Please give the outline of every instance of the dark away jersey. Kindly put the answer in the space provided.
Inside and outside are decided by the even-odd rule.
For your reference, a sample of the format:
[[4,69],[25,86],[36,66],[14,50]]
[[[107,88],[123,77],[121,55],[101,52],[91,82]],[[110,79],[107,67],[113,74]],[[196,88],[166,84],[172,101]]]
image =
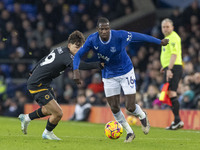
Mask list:
[[[73,56],[70,52],[68,48],[64,47],[66,48],[57,47],[59,48],[54,49],[51,53],[43,58],[39,61],[34,69],[33,68],[32,74],[29,78],[27,83],[30,90],[29,85],[33,85],[31,87],[35,86],[38,87],[45,85],[49,85],[52,80],[57,77],[67,68],[73,69]],[[92,69],[98,69],[100,66],[100,62],[90,63],[81,62],[82,64],[79,68],[83,70]]]

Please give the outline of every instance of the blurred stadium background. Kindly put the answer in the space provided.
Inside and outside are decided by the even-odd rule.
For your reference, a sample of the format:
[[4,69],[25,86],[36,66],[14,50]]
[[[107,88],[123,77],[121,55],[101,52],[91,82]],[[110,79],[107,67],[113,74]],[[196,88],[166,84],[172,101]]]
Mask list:
[[[29,71],[37,61],[47,54],[55,47],[65,45],[69,34],[76,30],[80,30],[87,37],[90,33],[94,32],[97,18],[101,16],[107,17],[111,22],[111,28],[116,29],[139,32],[151,35],[158,38],[163,38],[160,27],[160,23],[163,18],[168,17],[174,21],[175,30],[180,36],[182,40],[182,51],[184,71],[182,80],[178,89],[179,101],[181,105],[181,109],[195,110],[196,113],[200,108],[200,0],[188,0],[186,1],[178,0],[105,0],[14,0],[0,0],[0,95],[0,116],[6,116],[15,117],[24,112],[24,106],[28,103],[35,103],[29,94],[26,88],[26,81],[29,75]],[[162,77],[159,71],[161,67],[159,58],[160,54],[160,47],[155,45],[144,43],[136,43],[127,46],[127,52],[131,58],[134,66],[137,80],[137,103],[142,107],[146,109],[157,110],[166,110],[170,108],[166,105],[162,104],[158,101],[158,95],[163,84]],[[101,74],[98,70],[86,71],[81,71],[82,83],[78,88],[72,80],[72,70],[66,70],[64,74],[55,80],[52,85],[56,91],[57,99],[60,104],[74,105],[76,102],[76,96],[80,93],[85,93],[89,102],[94,106],[107,106],[103,90],[103,85],[101,79]],[[96,56],[91,50],[83,59],[89,62],[94,60]],[[121,106],[124,107],[124,98],[121,94]],[[200,129],[200,125],[196,128]]]

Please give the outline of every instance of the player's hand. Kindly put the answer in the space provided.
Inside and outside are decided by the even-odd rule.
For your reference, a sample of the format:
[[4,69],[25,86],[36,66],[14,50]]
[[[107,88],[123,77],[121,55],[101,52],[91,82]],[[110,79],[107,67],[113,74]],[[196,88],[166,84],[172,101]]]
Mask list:
[[161,41],[161,45],[164,46],[165,46],[169,43],[169,39],[162,39]]
[[167,69],[166,76],[167,79],[166,79],[168,83],[169,81],[173,76],[173,74],[171,70],[169,69]]
[[78,69],[77,69],[73,71],[73,79],[76,84],[81,84],[80,77],[80,73]]

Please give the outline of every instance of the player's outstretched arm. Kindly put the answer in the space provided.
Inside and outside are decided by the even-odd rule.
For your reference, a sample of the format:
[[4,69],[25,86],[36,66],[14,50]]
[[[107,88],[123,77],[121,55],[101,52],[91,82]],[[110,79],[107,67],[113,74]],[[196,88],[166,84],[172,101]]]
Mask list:
[[131,42],[132,41],[133,42],[145,42],[154,43],[160,45],[161,45],[161,40],[149,35],[144,34],[135,32],[131,32],[132,36]]

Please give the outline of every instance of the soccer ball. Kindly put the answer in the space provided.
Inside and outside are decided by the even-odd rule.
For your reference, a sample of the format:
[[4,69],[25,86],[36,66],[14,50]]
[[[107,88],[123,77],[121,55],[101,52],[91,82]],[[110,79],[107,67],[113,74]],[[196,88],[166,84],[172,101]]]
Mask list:
[[106,136],[111,139],[117,139],[121,136],[123,132],[123,128],[120,123],[119,123],[116,121],[112,121],[108,122],[105,126],[105,130],[104,131]]
[[127,119],[126,119],[129,125],[135,125],[137,122],[137,118],[133,116],[128,116]]

